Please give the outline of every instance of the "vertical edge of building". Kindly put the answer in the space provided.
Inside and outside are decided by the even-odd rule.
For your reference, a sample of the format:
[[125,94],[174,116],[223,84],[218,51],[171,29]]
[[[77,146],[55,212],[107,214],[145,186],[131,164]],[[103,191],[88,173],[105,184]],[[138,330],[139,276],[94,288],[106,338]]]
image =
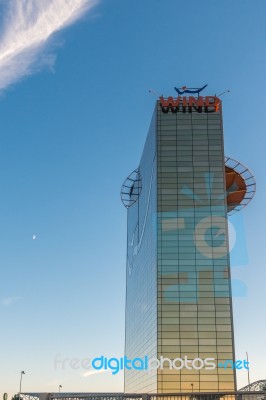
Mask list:
[[[134,198],[134,203],[127,209],[127,241],[126,306],[125,354],[129,359],[148,356],[150,359],[157,356],[157,240],[156,217],[157,167],[156,149],[157,127],[157,110],[155,110],[150,126],[140,163],[133,178],[130,175],[126,185],[131,189],[130,198]],[[149,372],[132,370],[125,370],[125,393],[136,392],[157,392],[157,370]]]

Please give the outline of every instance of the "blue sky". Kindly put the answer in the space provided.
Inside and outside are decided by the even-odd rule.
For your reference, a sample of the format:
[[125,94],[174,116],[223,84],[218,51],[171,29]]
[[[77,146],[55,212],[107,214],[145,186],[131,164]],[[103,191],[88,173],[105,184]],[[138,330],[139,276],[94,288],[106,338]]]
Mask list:
[[[233,276],[244,281],[249,292],[245,298],[234,298],[235,335],[237,358],[243,358],[248,350],[251,363],[251,381],[265,378],[265,320],[264,315],[266,270],[264,257],[266,216],[264,203],[266,195],[264,171],[266,167],[265,147],[266,29],[265,20],[266,4],[264,0],[204,1],[102,0],[72,25],[58,32],[41,48],[33,48],[8,61],[1,61],[1,48],[25,37],[20,33],[15,39],[12,35],[12,14],[0,42],[0,82],[2,89],[0,101],[1,128],[0,137],[0,262],[1,270],[0,297],[1,333],[0,392],[18,392],[21,369],[26,371],[23,381],[23,391],[57,391],[60,383],[65,391],[123,391],[123,376],[106,373],[84,377],[81,370],[55,369],[54,360],[58,353],[67,358],[84,358],[102,355],[123,356],[124,338],[126,228],[126,211],[120,200],[120,188],[125,177],[138,165],[156,98],[147,92],[150,87],[165,95],[174,95],[174,86],[198,86],[208,83],[208,94],[220,93],[227,89],[232,91],[223,97],[224,127],[226,154],[240,160],[252,170],[257,179],[257,193],[252,203],[243,211],[241,221],[244,227],[248,257],[243,266],[233,267]],[[7,20],[7,9],[0,2],[2,23]],[[239,388],[247,383],[247,376],[243,372],[239,376]]]

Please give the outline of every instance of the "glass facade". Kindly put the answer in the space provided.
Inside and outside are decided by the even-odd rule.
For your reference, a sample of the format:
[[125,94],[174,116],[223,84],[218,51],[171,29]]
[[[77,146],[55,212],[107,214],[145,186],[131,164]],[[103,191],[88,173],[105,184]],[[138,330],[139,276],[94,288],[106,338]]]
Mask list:
[[231,289],[230,284],[230,263],[228,251],[227,214],[222,119],[222,110],[210,113],[194,109],[189,112],[164,113],[158,101],[154,114],[139,168],[142,184],[142,190],[138,199],[128,210],[127,281],[126,310],[126,331],[125,354],[130,358],[149,356],[148,357],[188,360],[214,358],[217,366],[213,369],[199,368],[200,360],[195,364],[195,368],[171,369],[166,361],[164,368],[149,372],[145,371],[125,371],[125,392],[148,392],[153,393],[234,391],[236,387],[234,370],[230,368],[219,368],[217,364],[234,359]]
[[[141,160],[139,170],[142,182],[142,190],[138,200],[128,209],[127,230],[127,278],[126,301],[126,322],[125,353],[128,358],[143,357],[147,355],[151,358],[157,356],[157,235],[156,231],[157,175],[156,141],[157,121],[157,113],[155,111],[151,124]],[[143,371],[125,371],[125,387],[128,393],[133,392],[157,392],[157,372],[156,370],[148,374]]]

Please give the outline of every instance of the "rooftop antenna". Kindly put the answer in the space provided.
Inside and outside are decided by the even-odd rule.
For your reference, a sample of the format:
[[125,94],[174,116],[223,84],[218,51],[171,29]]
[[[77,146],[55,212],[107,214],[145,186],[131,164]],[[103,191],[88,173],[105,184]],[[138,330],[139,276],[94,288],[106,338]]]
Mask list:
[[156,96],[156,97],[160,97],[160,94],[156,91],[154,89],[150,89],[148,90],[149,92],[150,93]]
[[226,93],[230,93],[230,92],[229,88],[228,90],[226,90],[217,96],[220,97]]

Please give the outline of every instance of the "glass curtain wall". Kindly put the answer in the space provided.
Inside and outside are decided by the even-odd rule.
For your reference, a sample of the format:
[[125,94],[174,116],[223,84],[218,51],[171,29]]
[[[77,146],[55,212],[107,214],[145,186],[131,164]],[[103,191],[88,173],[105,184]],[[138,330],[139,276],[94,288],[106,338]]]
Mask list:
[[[215,358],[217,363],[234,359],[231,296],[226,209],[222,114],[221,110],[214,113],[200,113],[195,110],[190,113],[163,113],[158,102],[157,150],[158,160],[157,168],[158,254],[158,276],[157,280],[158,296],[158,357],[196,359]],[[230,391],[235,389],[235,375],[232,369],[215,368],[214,370],[181,368],[181,370],[170,369],[166,366],[163,370],[158,370],[158,392],[186,392]]]

